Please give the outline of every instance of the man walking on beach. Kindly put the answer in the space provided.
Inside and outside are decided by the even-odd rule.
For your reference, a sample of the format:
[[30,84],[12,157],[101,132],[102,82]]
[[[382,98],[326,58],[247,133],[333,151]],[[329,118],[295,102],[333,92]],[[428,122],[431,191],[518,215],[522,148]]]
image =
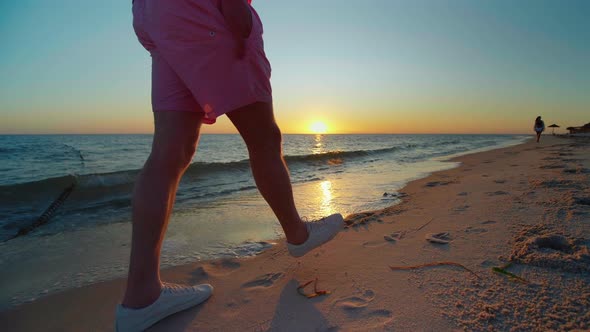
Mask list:
[[140,42],[150,52],[152,59],[152,101],[155,129],[151,153],[135,185],[132,216],[133,226],[130,264],[126,293],[116,312],[116,330],[121,331],[141,331],[172,314],[203,302],[210,297],[213,288],[209,285],[185,286],[162,283],[159,274],[161,245],[174,203],[179,181],[192,159],[199,141],[201,123],[213,124],[218,116],[226,114],[238,130],[247,145],[253,175],[258,189],[277,217],[285,233],[288,250],[292,256],[299,257],[333,238],[344,227],[341,214],[335,214],[315,222],[302,222],[295,206],[288,170],[282,157],[281,133],[274,119],[270,78],[271,68],[264,52],[262,35],[263,27],[258,15],[247,0],[133,0],[133,26]]
[[536,142],[539,143],[542,132],[545,130],[545,126],[544,122],[541,118],[541,116],[538,116],[535,120],[534,126],[534,130],[536,133]]

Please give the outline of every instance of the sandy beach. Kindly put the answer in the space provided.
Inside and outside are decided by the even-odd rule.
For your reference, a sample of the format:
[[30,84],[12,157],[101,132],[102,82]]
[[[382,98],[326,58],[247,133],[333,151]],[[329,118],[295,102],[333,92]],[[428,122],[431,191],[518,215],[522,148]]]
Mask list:
[[[525,331],[590,329],[590,139],[553,137],[545,134],[539,145],[532,141],[516,146],[458,157],[461,166],[412,182],[403,189],[402,203],[382,210],[347,216],[348,228],[328,244],[300,259],[290,258],[282,241],[256,257],[202,262],[165,270],[162,275],[166,281],[191,284],[206,282],[216,287],[213,297],[205,304],[170,317],[152,327],[150,331],[297,331],[402,330],[406,331],[499,330]],[[113,331],[114,309],[125,287],[124,280],[119,279],[51,295],[0,313],[1,330],[8,331]],[[327,290],[329,294],[308,298],[298,293],[298,285],[317,279],[317,290]],[[312,284],[304,289],[307,294],[314,293]]]

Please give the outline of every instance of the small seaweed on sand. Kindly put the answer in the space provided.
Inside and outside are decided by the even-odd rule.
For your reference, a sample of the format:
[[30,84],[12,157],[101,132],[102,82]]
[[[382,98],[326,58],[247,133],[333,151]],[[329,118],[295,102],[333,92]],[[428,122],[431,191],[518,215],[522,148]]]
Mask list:
[[415,230],[418,231],[422,229],[431,223],[434,219],[435,218],[430,218],[430,220]]
[[[325,290],[318,290],[317,287],[318,278],[313,279],[315,280],[311,280],[297,287],[297,292],[301,295],[309,299],[312,298],[324,295],[328,295],[332,292]],[[305,293],[304,290],[309,284],[314,283],[314,293],[308,294]]]
[[17,237],[26,235],[33,230],[45,224],[52,218],[56,211],[65,201],[73,191],[77,184],[76,181],[66,188],[65,188],[58,198],[54,201],[51,204],[44,212],[35,222],[30,225],[23,227],[19,229],[17,234],[13,235],[12,237],[5,240],[3,242],[13,239]]
[[393,270],[410,270],[423,268],[427,267],[446,266],[454,266],[459,267],[469,272],[475,276],[479,279],[482,279],[479,275],[470,269],[461,264],[453,262],[448,262],[444,261],[446,262],[433,262],[424,264],[409,266],[388,266]]
[[501,267],[492,267],[492,271],[498,273],[498,274],[502,274],[509,277],[509,279],[515,281],[527,284],[528,282],[529,284],[528,280],[525,279],[512,273],[507,271],[506,269],[511,266],[511,262]]

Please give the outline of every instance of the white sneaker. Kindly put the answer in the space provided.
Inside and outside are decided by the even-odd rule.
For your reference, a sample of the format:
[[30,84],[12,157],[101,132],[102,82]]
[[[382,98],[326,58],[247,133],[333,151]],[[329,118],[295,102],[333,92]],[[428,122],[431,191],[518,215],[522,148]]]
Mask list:
[[149,306],[138,309],[126,308],[119,304],[116,309],[116,315],[115,330],[118,332],[129,332],[142,331],[168,316],[197,305],[205,301],[211,296],[213,289],[211,285],[205,284],[194,286],[184,286],[167,283],[163,285],[159,298]]
[[287,243],[287,247],[290,254],[294,257],[300,257],[306,254],[310,251],[329,241],[338,234],[338,233],[344,226],[344,221],[341,214],[334,214],[314,222],[305,222],[309,234],[308,239],[304,243],[297,245]]

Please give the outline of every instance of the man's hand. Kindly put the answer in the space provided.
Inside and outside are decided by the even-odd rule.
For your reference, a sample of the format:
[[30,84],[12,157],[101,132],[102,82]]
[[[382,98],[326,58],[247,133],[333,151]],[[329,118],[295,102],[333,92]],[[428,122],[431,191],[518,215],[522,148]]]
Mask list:
[[233,35],[237,43],[237,54],[238,59],[243,59],[245,55],[245,47],[246,49],[245,41],[251,34],[253,25],[252,14],[249,5],[246,0],[221,0],[221,11],[229,28]]

